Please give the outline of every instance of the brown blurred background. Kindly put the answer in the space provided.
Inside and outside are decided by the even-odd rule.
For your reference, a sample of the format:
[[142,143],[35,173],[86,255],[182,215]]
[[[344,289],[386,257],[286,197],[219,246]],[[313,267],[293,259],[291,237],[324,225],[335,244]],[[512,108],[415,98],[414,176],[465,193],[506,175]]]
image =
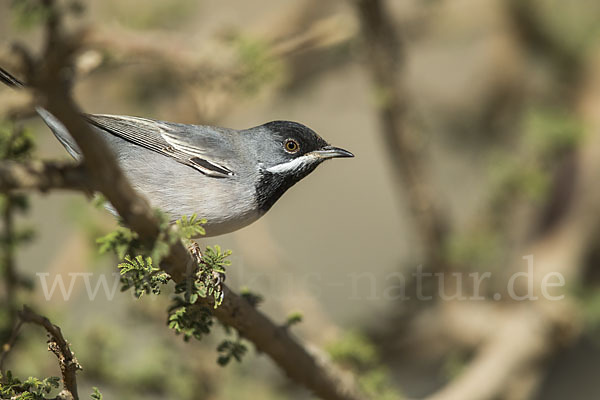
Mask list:
[[[479,386],[501,386],[494,399],[597,399],[600,388],[595,372],[600,363],[596,323],[600,314],[596,261],[597,183],[600,133],[600,2],[582,0],[393,0],[385,2],[385,17],[396,31],[398,59],[392,64],[398,87],[381,87],[375,71],[378,53],[363,12],[353,2],[340,0],[171,1],[85,1],[83,17],[72,20],[72,26],[86,26],[85,49],[79,56],[75,97],[86,112],[133,115],[179,122],[218,125],[242,129],[280,118],[303,122],[331,143],[353,151],[357,158],[328,163],[289,191],[263,219],[236,233],[200,241],[203,246],[217,244],[234,251],[226,279],[232,289],[248,288],[265,296],[261,308],[274,319],[284,321],[289,312],[302,311],[304,321],[293,328],[299,337],[326,349],[360,335],[359,345],[372,349],[393,390],[411,398],[425,397],[480,370]],[[33,196],[30,211],[16,221],[21,226],[34,226],[36,239],[16,253],[17,272],[32,279],[35,290],[18,289],[19,303],[33,304],[60,325],[85,369],[79,376],[82,393],[97,385],[108,399],[305,399],[311,395],[288,382],[271,361],[251,350],[244,360],[221,369],[215,362],[220,329],[202,342],[185,343],[165,326],[167,295],[134,300],[129,293],[89,300],[81,279],[66,302],[58,291],[46,302],[36,273],[60,274],[93,272],[111,277],[117,260],[98,254],[94,239],[117,226],[109,214],[96,209],[80,194],[57,192]],[[419,266],[451,279],[451,273],[492,272],[482,301],[411,301],[399,299],[397,287],[405,281],[407,296],[415,291],[411,273]],[[514,272],[525,270],[527,254],[536,256],[541,273],[560,272],[566,279],[563,301],[518,302],[493,299]],[[5,117],[15,115],[36,136],[36,158],[68,159],[67,154],[38,118],[30,117],[30,96],[1,88],[0,113]],[[0,0],[0,65],[17,68],[9,47],[15,40],[39,48],[42,33],[12,1]],[[45,350],[41,333],[30,327],[7,363],[18,376],[57,375],[55,358]],[[432,239],[425,228],[428,214],[442,233]],[[422,210],[414,194],[422,193],[432,203]],[[395,148],[389,136],[400,135],[409,145]],[[386,124],[386,110],[400,118],[400,125]],[[478,361],[495,354],[506,355],[486,363]],[[399,95],[400,106],[389,99]]]

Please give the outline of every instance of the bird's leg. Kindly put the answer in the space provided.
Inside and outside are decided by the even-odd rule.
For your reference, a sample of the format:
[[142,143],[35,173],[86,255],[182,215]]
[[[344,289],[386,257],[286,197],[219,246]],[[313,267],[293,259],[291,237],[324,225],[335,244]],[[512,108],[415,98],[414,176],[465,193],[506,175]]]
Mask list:
[[202,279],[202,267],[203,259],[201,250],[198,244],[194,241],[190,241],[186,243],[184,242],[187,246],[188,251],[192,257],[193,261],[192,263],[188,263],[187,267],[186,280],[185,300],[188,302],[191,296],[195,291],[195,283],[198,279]]
[[200,247],[196,242],[192,242],[188,247],[188,250],[192,256],[196,263],[197,268],[196,277],[206,285],[212,287],[215,292],[220,293],[220,299],[214,298],[220,303],[223,298],[223,284],[225,280],[225,273],[209,269],[203,257]]
[[196,262],[198,266],[203,262],[202,259],[202,253],[200,247],[197,242],[193,241],[192,241],[191,245],[188,246],[188,251],[189,251]]

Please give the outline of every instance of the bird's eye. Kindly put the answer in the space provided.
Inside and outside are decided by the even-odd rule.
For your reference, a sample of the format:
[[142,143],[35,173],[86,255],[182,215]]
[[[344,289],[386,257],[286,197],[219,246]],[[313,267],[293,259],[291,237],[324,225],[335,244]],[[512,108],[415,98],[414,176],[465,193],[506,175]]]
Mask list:
[[299,151],[300,147],[297,141],[293,139],[287,139],[284,143],[284,148],[286,152],[291,153],[295,153]]

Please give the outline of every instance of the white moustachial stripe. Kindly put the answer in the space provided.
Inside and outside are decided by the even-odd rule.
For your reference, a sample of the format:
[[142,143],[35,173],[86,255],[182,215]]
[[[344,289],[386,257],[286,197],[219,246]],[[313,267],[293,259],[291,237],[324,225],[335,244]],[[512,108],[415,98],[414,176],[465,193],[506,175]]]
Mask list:
[[303,166],[312,164],[318,156],[314,154],[308,154],[304,155],[287,162],[280,164],[274,166],[267,169],[268,172],[273,173],[285,173],[299,169]]

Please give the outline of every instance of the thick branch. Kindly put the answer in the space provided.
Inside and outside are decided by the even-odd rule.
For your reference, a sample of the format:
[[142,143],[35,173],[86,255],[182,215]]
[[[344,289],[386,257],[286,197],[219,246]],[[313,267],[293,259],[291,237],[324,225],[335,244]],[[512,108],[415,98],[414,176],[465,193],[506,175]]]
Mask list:
[[58,358],[63,380],[64,391],[68,392],[66,397],[60,397],[63,398],[79,400],[77,389],[76,372],[82,369],[80,365],[72,352],[59,327],[53,324],[45,317],[39,315],[25,306],[23,310],[19,314],[22,321],[36,324],[41,326],[49,333],[48,347]]
[[253,343],[259,351],[267,353],[286,374],[292,380],[305,386],[318,396],[324,399],[360,399],[364,398],[354,386],[354,380],[350,373],[344,375],[338,371],[323,357],[308,351],[291,333],[286,327],[274,324],[266,315],[259,311],[238,295],[225,286],[224,291],[224,301],[213,313],[222,323],[235,327],[242,335]]

